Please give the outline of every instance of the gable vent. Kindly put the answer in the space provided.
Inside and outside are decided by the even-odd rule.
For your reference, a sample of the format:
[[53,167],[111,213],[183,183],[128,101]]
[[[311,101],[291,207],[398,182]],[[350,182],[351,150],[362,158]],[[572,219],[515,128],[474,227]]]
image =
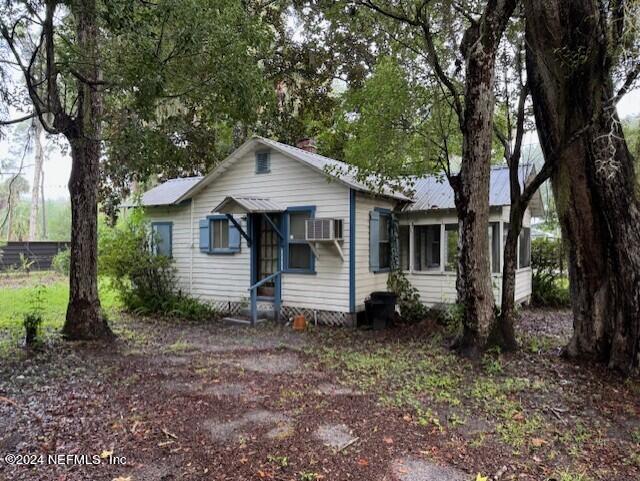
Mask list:
[[257,174],[262,174],[270,172],[270,154],[267,152],[260,152],[256,154],[256,168],[255,170]]

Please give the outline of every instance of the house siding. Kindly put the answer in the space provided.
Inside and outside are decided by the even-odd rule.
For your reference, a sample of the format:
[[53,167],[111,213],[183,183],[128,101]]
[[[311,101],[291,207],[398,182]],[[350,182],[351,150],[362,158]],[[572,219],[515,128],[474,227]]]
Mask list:
[[176,271],[178,288],[185,292],[190,292],[191,272],[191,245],[190,217],[191,207],[190,202],[187,202],[180,206],[148,208],[146,210],[146,215],[149,221],[154,222],[172,222],[172,254]]
[[[252,151],[236,161],[232,166],[192,198],[193,219],[190,223],[190,211],[186,209],[159,216],[156,208],[148,215],[151,220],[170,220],[174,221],[175,252],[176,264],[182,287],[185,278],[189,278],[189,260],[193,257],[193,263],[190,290],[191,295],[216,304],[232,302],[243,303],[248,301],[251,274],[250,263],[250,249],[242,237],[240,252],[232,255],[211,255],[199,251],[198,222],[212,214],[212,210],[227,196],[251,196],[267,198],[285,208],[299,206],[316,206],[315,216],[344,219],[344,241],[341,245],[345,258],[344,263],[332,246],[320,245],[315,274],[282,273],[282,307],[349,312],[349,201],[350,189],[337,181],[328,182],[327,177],[273,150],[270,157],[270,173],[255,174],[255,155]],[[246,219],[235,216],[246,232]]]
[[[405,272],[409,281],[419,292],[422,303],[430,307],[437,305],[456,302],[457,297],[456,284],[456,272],[436,271],[431,272],[410,270]],[[427,213],[418,213],[401,216],[399,220],[400,225],[454,224],[459,222],[454,211],[434,211]],[[532,272],[530,267],[516,270],[516,277],[515,296],[516,302],[523,302],[528,301],[531,295],[531,280]],[[490,222],[509,222],[509,207],[491,208]],[[501,300],[502,274],[494,273],[491,279],[494,298],[499,306]],[[529,228],[531,216],[527,209],[523,221],[523,225]],[[500,257],[501,271],[503,264],[503,255],[501,252]],[[411,267],[414,259],[410,259]]]
[[355,247],[356,245],[355,294],[355,305],[357,311],[363,309],[365,300],[373,291],[383,291],[387,290],[387,285],[388,273],[384,272],[379,272],[375,273],[370,270],[369,259],[369,216],[370,212],[377,208],[393,209],[395,205],[394,201],[383,198],[371,196],[358,192],[355,198],[356,232]]

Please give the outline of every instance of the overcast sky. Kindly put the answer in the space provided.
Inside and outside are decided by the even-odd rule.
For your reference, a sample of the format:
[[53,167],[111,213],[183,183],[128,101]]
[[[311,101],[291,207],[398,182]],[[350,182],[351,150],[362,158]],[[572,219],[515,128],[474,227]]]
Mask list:
[[[60,151],[58,147],[53,146],[49,151],[48,157],[45,162],[44,168],[45,174],[45,179],[44,183],[45,195],[46,199],[53,199],[68,198],[67,183],[69,178],[71,165],[70,159],[67,155],[63,155]],[[640,115],[640,89],[636,89],[625,96],[620,102],[618,106],[618,111],[621,118]],[[29,182],[32,182],[33,176],[33,152],[24,160],[27,167],[25,170],[25,176]],[[5,138],[0,143],[0,158],[5,158],[8,154],[10,146],[9,139]],[[527,136],[526,143],[537,143],[537,138],[534,132]]]

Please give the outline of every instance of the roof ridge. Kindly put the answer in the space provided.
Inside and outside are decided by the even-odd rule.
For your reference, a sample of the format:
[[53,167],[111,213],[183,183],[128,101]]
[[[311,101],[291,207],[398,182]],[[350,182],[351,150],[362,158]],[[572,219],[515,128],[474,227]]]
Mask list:
[[311,152],[307,150],[299,148],[299,147],[282,142],[256,135],[254,137],[270,142],[276,143],[290,149],[294,149],[306,155],[309,155],[317,157],[320,159],[325,159],[333,162],[337,162],[343,164],[348,167],[356,168],[357,170],[357,165],[350,164],[342,160],[337,159],[319,154],[316,152]]
[[176,177],[164,180],[160,183],[174,182],[179,181],[184,181],[188,180],[199,179],[203,178],[203,176],[189,176],[187,177]]

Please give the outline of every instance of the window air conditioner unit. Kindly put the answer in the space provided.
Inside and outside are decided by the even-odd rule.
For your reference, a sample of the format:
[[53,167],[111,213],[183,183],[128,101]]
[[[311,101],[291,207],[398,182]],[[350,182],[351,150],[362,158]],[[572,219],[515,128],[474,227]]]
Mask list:
[[306,219],[306,240],[310,242],[337,241],[343,241],[343,219],[324,218]]

